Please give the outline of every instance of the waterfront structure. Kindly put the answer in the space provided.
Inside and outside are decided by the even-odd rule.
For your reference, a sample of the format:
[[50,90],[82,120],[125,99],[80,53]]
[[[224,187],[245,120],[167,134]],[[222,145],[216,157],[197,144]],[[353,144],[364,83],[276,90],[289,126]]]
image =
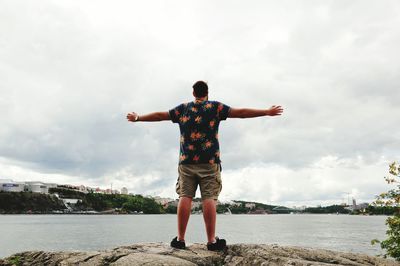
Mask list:
[[46,183],[38,181],[32,181],[20,182],[14,181],[10,179],[0,179],[0,191],[11,192],[32,192],[48,194],[48,189],[52,187],[57,187],[57,184],[53,183]]
[[0,191],[15,192],[21,192],[25,191],[25,182],[16,182],[10,179],[0,179]]
[[28,181],[26,182],[25,183],[26,187],[25,191],[40,193],[48,194],[49,192],[48,193],[49,188],[53,187],[57,187],[57,184],[51,183],[46,183],[38,181]]

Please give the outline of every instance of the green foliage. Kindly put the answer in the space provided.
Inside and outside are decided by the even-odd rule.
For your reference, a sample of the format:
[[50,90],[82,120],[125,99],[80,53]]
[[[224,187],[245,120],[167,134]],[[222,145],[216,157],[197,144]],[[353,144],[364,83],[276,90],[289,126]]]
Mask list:
[[227,210],[228,207],[230,207],[225,204],[218,204],[216,207],[216,212],[219,213],[225,213]]
[[400,261],[400,215],[396,215],[393,217],[388,217],[386,221],[386,225],[388,225],[388,229],[386,232],[388,238],[380,243],[381,247],[382,248],[387,250],[387,255],[388,255],[394,258],[399,261]]
[[125,211],[132,212],[142,212],[146,214],[158,214],[162,213],[162,209],[161,205],[157,203],[154,199],[144,197],[140,195],[130,195],[110,194],[88,193],[82,203],[92,208],[97,211],[101,211],[114,208],[121,208]]
[[131,197],[133,198],[129,198],[126,202],[122,204],[122,208],[128,211],[135,212],[140,212],[142,209],[143,202],[143,198],[135,197]]
[[328,213],[336,213],[347,214],[351,212],[350,210],[345,209],[345,207],[340,205],[329,205],[331,206],[321,207],[310,207],[305,209],[304,212],[311,213],[321,213],[319,214]]
[[52,187],[54,188],[49,188],[49,193],[52,194],[57,193],[60,197],[65,198],[69,198],[82,199],[85,197],[85,193],[71,189],[60,187]]
[[8,261],[10,264],[18,266],[23,265],[21,258],[19,255],[15,255],[11,256],[8,260]]
[[388,217],[386,221],[386,225],[388,226],[388,230],[386,232],[387,236],[387,240],[380,241],[375,239],[370,242],[373,244],[380,243],[381,248],[386,250],[385,257],[390,256],[394,258],[398,261],[400,261],[400,180],[398,180],[400,177],[400,165],[394,162],[389,166],[390,177],[385,177],[386,182],[395,186],[395,188],[391,189],[387,192],[380,194],[376,199],[373,205],[378,205],[388,207],[388,206],[395,207],[396,211],[392,217]]
[[53,195],[31,192],[0,192],[0,213],[24,213],[28,212],[39,213],[46,213],[50,212],[54,210],[61,210],[65,208],[64,204],[57,197]]
[[172,205],[168,205],[166,209],[165,210],[166,213],[173,214],[177,214],[177,207]]
[[366,212],[373,215],[394,215],[397,211],[398,213],[399,208],[394,206],[378,206],[370,205],[366,208]]
[[[79,199],[78,203],[74,206],[73,205],[74,210],[95,210],[100,212],[103,211],[115,209],[122,209],[121,212],[142,212],[146,214],[157,214],[165,212],[160,205],[154,199],[144,197],[140,195],[100,194],[102,193],[85,193],[65,188],[52,188],[49,192],[58,194],[61,198],[74,198]],[[66,209],[64,203],[54,195],[30,192],[0,192],[0,213],[24,213],[28,212],[37,213],[49,213],[55,210],[62,210]]]
[[161,212],[162,206],[155,201],[154,199],[148,198],[143,198],[143,202],[142,209],[145,214],[160,214]]

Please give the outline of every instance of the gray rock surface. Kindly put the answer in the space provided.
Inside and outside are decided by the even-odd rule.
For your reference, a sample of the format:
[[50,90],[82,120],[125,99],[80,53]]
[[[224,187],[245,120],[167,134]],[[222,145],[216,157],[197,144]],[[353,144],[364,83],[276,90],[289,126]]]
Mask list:
[[79,252],[68,252],[64,251],[60,252],[28,251],[15,254],[7,258],[0,259],[0,265],[113,265],[117,266],[134,265],[247,265],[295,265],[299,266],[328,265],[374,265],[385,266],[400,265],[400,263],[393,260],[387,260],[362,254],[339,252],[321,249],[315,249],[289,246],[267,245],[259,245],[241,244],[229,245],[225,252],[212,252],[207,250],[205,245],[197,244],[190,245],[186,250],[180,250],[171,248],[168,244],[162,243],[144,243],[118,247],[113,249],[101,251]]

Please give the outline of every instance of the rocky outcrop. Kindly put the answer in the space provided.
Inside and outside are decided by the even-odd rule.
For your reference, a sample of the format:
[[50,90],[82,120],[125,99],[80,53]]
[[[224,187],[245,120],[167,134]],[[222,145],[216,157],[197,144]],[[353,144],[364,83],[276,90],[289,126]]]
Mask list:
[[229,245],[225,252],[212,252],[207,250],[205,245],[197,244],[190,245],[186,250],[181,250],[170,248],[168,244],[162,243],[151,243],[147,244],[136,244],[128,246],[122,246],[109,250],[101,251],[79,252],[57,252],[29,251],[15,254],[7,258],[0,259],[0,265],[113,265],[117,266],[134,265],[251,265],[305,265],[309,266],[316,265],[374,265],[385,266],[400,265],[400,263],[394,261],[361,254],[339,252],[321,249],[317,249],[272,245],[257,245],[241,244]]

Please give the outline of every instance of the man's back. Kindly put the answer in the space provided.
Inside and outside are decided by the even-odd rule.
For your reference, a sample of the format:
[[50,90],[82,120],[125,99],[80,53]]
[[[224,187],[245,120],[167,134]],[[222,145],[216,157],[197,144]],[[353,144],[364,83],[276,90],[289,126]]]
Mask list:
[[284,110],[279,106],[273,106],[269,109],[237,108],[233,108],[216,101],[208,101],[208,86],[206,82],[202,81],[197,81],[193,86],[193,95],[196,101],[182,104],[166,112],[156,112],[139,116],[137,113],[133,112],[127,115],[127,119],[132,122],[145,121],[158,121],[171,120],[175,123],[179,123],[181,135],[180,142],[180,164],[178,168],[179,175],[176,185],[176,191],[179,195],[178,214],[178,234],[171,242],[171,247],[183,249],[186,247],[185,242],[185,236],[186,228],[189,218],[191,212],[192,200],[196,193],[197,187],[200,186],[202,201],[203,214],[206,227],[207,237],[207,250],[224,250],[226,247],[226,241],[215,236],[216,216],[216,204],[222,188],[221,171],[220,162],[220,158],[218,138],[218,129],[220,121],[224,120],[228,117],[233,118],[247,118],[265,116],[273,116],[280,115]]
[[195,101],[181,104],[170,110],[169,113],[172,122],[179,123],[181,135],[180,136],[180,150],[179,163],[181,164],[220,163],[220,154],[218,138],[218,130],[220,121],[225,120],[228,116],[230,107],[217,101]]

